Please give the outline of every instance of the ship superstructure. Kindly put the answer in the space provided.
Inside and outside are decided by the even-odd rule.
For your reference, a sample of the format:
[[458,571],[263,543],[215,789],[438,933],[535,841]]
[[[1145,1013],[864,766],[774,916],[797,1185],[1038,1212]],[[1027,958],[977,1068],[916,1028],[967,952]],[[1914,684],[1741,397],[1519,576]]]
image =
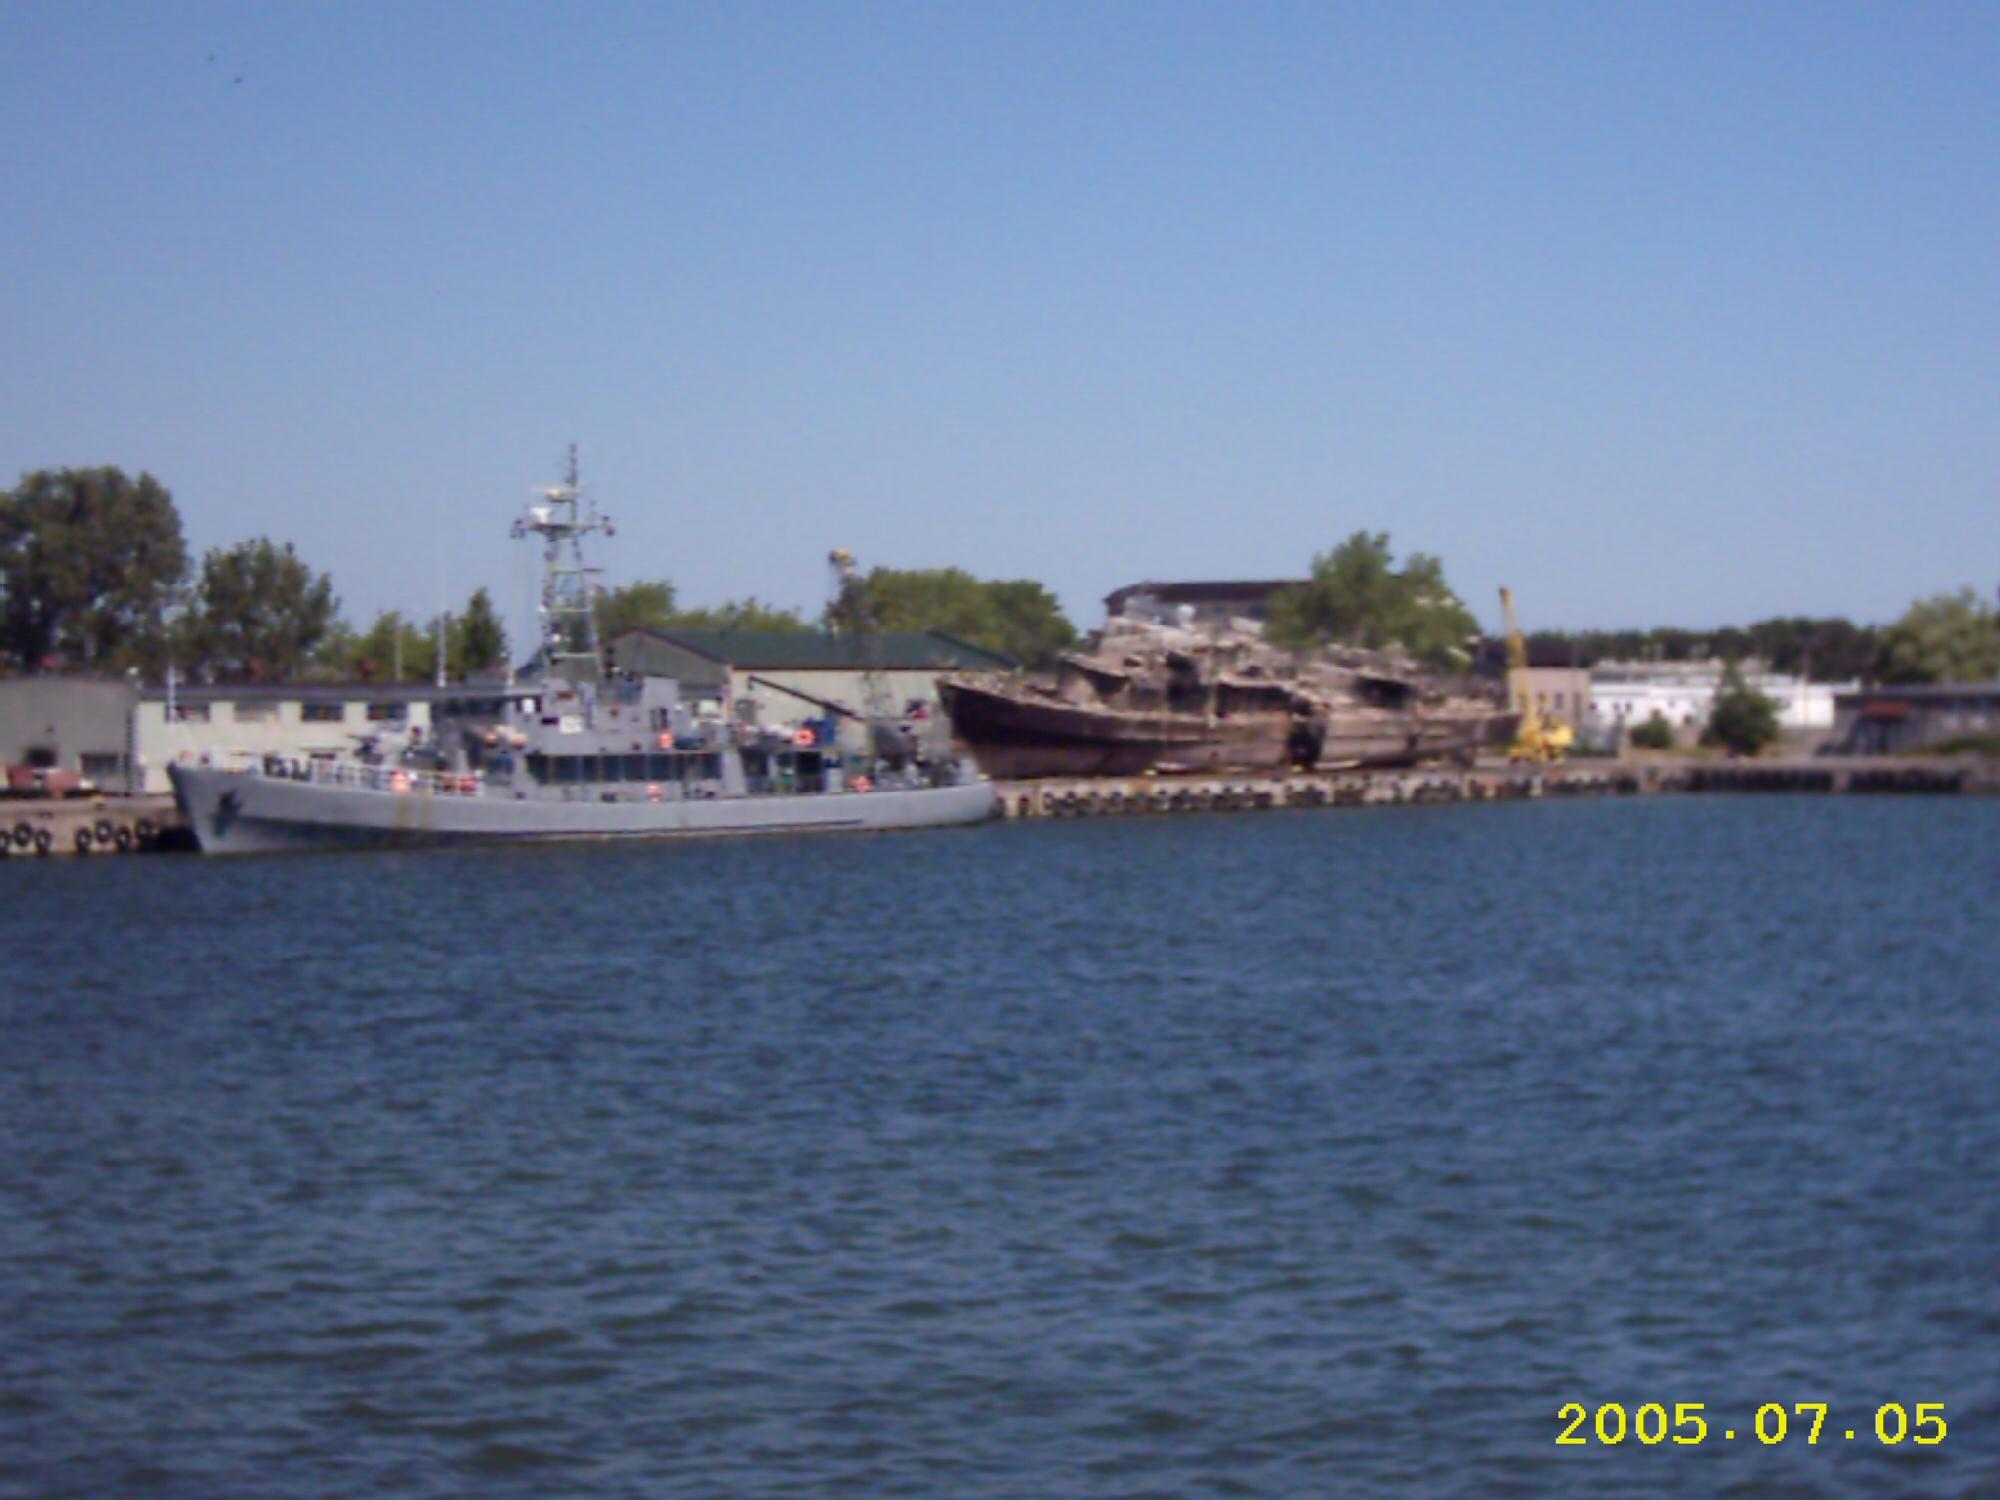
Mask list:
[[573,448],[565,477],[514,523],[514,537],[541,542],[544,572],[535,683],[504,696],[499,714],[484,724],[458,724],[427,742],[376,737],[343,759],[175,765],[169,769],[177,798],[205,852],[567,838],[657,838],[686,835],[889,829],[977,822],[997,812],[993,786],[958,759],[844,749],[832,712],[777,725],[744,725],[725,716],[719,704],[687,702],[674,679],[605,672],[598,646],[593,598],[598,570],[585,559],[585,540],[612,527],[582,496]]

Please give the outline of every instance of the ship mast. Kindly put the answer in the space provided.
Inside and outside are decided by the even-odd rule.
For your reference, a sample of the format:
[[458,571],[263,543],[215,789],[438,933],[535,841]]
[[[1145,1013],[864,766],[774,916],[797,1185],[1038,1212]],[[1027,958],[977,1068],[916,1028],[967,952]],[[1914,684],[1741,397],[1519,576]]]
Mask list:
[[585,503],[581,495],[576,444],[570,444],[564,482],[541,491],[541,502],[529,505],[514,522],[510,533],[516,541],[537,535],[543,542],[544,571],[540,605],[541,627],[540,651],[546,675],[567,677],[573,680],[595,680],[602,671],[594,610],[595,578],[603,569],[585,564],[582,539],[592,533],[616,534],[609,517],[600,515],[594,502]]

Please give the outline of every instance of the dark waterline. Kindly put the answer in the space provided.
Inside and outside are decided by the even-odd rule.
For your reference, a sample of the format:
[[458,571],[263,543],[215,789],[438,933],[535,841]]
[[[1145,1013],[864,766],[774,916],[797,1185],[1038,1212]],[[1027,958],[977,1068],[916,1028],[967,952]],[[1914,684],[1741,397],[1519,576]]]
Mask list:
[[[1,865],[0,1494],[770,1496],[1995,1496],[2000,1486],[2000,801],[1681,799],[1020,825],[887,837],[370,856]],[[1559,1405],[1706,1401],[1707,1444],[1557,1448]],[[1929,1449],[1873,1441],[1881,1403],[1944,1402],[1951,1436]],[[1831,1403],[1821,1446],[1753,1440],[1760,1404]]]

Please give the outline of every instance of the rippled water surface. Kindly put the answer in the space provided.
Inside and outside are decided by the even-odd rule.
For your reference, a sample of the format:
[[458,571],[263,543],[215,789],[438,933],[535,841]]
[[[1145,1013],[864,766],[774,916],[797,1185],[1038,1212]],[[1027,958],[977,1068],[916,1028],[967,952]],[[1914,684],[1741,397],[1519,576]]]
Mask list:
[[[0,1493],[27,1495],[1121,1496],[2000,1495],[2000,802],[1818,798],[1657,800],[1018,825],[925,835],[451,854],[0,864]],[[1556,1447],[1559,1405],[1704,1401],[1714,1430],[1701,1447]],[[1945,1402],[1946,1442],[1882,1447],[1873,1420],[1881,1403]],[[1759,1405],[1831,1402],[1821,1444],[1755,1442]]]

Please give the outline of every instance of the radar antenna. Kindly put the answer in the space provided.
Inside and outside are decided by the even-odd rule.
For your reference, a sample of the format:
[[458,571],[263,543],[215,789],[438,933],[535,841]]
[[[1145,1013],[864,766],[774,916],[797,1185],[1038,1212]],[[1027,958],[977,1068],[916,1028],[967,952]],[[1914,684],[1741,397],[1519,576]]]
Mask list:
[[540,491],[540,502],[530,504],[514,522],[510,534],[517,541],[536,535],[543,543],[544,574],[539,611],[541,619],[540,653],[545,673],[582,681],[599,677],[602,667],[594,610],[597,577],[603,569],[586,564],[581,540],[592,533],[616,534],[610,518],[599,513],[594,501],[585,502],[580,487],[576,444],[569,445],[564,481]]

